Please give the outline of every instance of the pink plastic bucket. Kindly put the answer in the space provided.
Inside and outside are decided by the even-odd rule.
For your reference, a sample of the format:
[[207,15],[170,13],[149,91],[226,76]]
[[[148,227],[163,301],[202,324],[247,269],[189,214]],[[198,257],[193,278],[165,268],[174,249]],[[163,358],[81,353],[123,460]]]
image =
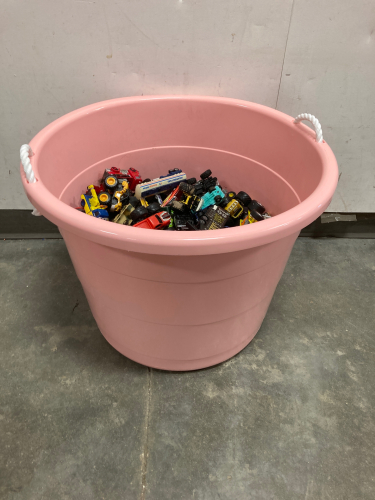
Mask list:
[[[21,175],[28,198],[39,212],[59,227],[99,328],[107,340],[121,353],[142,364],[167,370],[193,370],[222,362],[237,353],[249,343],[260,327],[296,239],[301,229],[318,217],[330,203],[338,180],[338,170],[334,155],[326,142],[316,142],[315,132],[304,125],[295,123],[292,117],[263,106],[243,101],[222,98],[173,96],[153,96],[117,99],[94,104],[75,111],[55,121],[41,131],[30,143],[33,154],[30,159],[37,182],[28,183],[21,165]],[[197,176],[209,167],[221,183],[235,191],[244,190],[267,207],[274,218],[247,226],[204,232],[165,232],[122,226],[90,217],[75,210],[80,201],[80,194],[110,166],[122,168],[135,167],[146,177],[154,178],[171,168],[180,167],[190,176]]]

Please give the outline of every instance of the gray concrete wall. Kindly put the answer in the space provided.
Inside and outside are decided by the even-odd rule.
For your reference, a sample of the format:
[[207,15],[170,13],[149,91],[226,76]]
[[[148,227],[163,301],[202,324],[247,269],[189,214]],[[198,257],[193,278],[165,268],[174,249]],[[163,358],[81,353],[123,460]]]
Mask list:
[[336,154],[342,174],[337,192],[329,209],[341,211],[375,211],[374,167],[375,144],[373,140],[375,103],[373,91],[375,80],[375,17],[373,0],[203,0],[100,0],[92,1],[2,0],[0,22],[1,37],[0,52],[0,108],[1,112],[0,135],[0,208],[26,208],[30,206],[23,192],[18,173],[20,145],[27,142],[43,127],[60,116],[82,106],[101,100],[124,96],[146,94],[207,94],[246,99],[274,107],[292,115],[307,112],[314,114],[321,120],[324,135]]

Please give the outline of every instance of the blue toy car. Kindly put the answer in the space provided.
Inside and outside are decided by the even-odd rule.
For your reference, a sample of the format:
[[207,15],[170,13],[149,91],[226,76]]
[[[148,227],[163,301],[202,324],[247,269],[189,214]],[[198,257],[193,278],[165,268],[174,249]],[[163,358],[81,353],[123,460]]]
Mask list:
[[92,211],[92,213],[93,217],[100,218],[100,219],[109,220],[109,215],[107,210],[103,209],[96,209]]

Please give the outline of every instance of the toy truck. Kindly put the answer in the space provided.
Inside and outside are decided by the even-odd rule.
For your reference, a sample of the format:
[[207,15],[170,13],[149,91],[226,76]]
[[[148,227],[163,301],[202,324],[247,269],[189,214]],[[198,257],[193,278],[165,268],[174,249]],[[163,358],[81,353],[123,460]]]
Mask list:
[[197,182],[193,185],[194,189],[194,194],[201,197],[206,193],[208,192],[210,188],[214,188],[217,184],[217,178],[210,175],[212,174],[211,170],[207,170],[200,175],[201,179],[201,180]]
[[109,216],[108,211],[101,205],[94,187],[93,185],[88,185],[88,193],[81,195],[81,204],[86,214],[94,217],[103,219],[108,220]]
[[[195,212],[201,210],[203,203],[203,199],[198,196],[194,195],[194,187],[187,182],[181,182],[179,186],[179,191],[176,196],[177,203],[182,204],[182,208],[186,207]],[[172,205],[176,208],[175,201]]]
[[203,210],[211,205],[213,205],[216,203],[215,198],[216,197],[224,198],[224,194],[221,189],[217,186],[214,187],[210,187],[207,193],[206,193],[202,196],[203,204],[201,205],[201,209]]
[[103,183],[105,183],[105,179],[109,176],[115,176],[119,180],[125,180],[128,182],[130,191],[134,191],[137,185],[142,182],[142,180],[139,171],[133,168],[129,168],[128,170],[121,170],[116,167],[112,167],[109,169],[105,169],[102,180]]
[[177,187],[180,183],[182,181],[186,179],[186,174],[182,172],[176,174],[172,174],[154,179],[148,182],[144,182],[137,185],[135,191],[135,195],[138,199],[145,198],[149,196],[159,194],[173,189]]

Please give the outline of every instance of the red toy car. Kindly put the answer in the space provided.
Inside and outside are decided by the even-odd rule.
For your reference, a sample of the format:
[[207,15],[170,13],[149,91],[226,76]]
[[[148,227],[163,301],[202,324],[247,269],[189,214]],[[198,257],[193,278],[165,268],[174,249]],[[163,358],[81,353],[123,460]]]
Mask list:
[[103,182],[106,177],[112,175],[116,176],[119,180],[123,179],[128,181],[130,190],[134,192],[137,185],[142,182],[141,175],[140,177],[139,171],[133,168],[129,168],[128,170],[121,170],[116,167],[112,167],[109,169],[105,169],[103,177]]
[[169,213],[165,211],[163,211],[149,217],[135,224],[133,227],[140,227],[150,229],[162,229],[170,225],[171,217]]

